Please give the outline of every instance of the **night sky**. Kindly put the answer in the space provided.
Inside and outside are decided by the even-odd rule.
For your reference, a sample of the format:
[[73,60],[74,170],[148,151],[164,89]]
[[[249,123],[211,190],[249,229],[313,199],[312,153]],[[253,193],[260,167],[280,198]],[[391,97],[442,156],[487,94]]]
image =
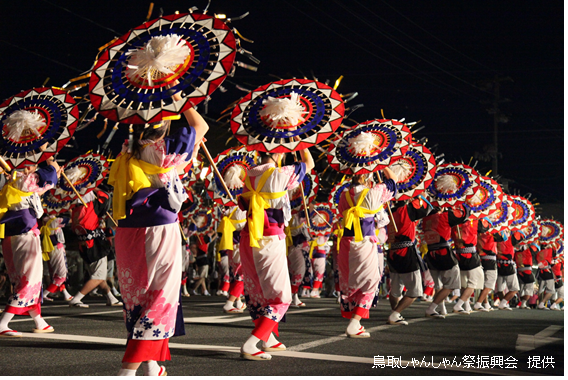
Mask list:
[[[251,90],[279,78],[305,77],[333,84],[340,75],[345,76],[338,89],[341,94],[360,93],[347,107],[365,104],[350,115],[347,125],[381,117],[382,109],[386,118],[420,121],[416,128],[426,126],[415,137],[428,137],[428,147],[436,146],[436,155],[444,153],[445,162],[479,160],[476,169],[484,175],[493,167],[490,161],[484,161],[493,149],[493,115],[489,113],[495,96],[494,80],[499,79],[501,121],[498,125],[499,175],[510,180],[509,189],[524,195],[529,192],[543,204],[562,204],[564,199],[563,114],[563,11],[562,1],[395,1],[391,0],[261,1],[213,0],[208,13],[225,13],[231,18],[250,11],[249,17],[231,24],[254,43],[243,43],[261,62],[256,73],[238,67],[235,77],[225,82],[227,93],[214,92],[207,116],[215,120],[230,103],[247,94],[236,88],[235,84]],[[91,67],[99,47],[145,21],[150,1],[92,1],[23,0],[4,2],[0,15],[0,98],[5,99],[23,90],[41,86],[48,76],[50,86],[60,86]],[[59,157],[72,158],[103,143],[95,137],[103,127],[100,119],[75,135],[79,148],[64,150]],[[160,6],[166,15],[195,6],[202,10],[208,1],[157,0],[152,18],[157,17]],[[224,149],[224,143],[231,135],[226,125],[218,124],[209,133],[223,139],[212,139],[210,149],[214,154]],[[115,136],[114,154],[118,154],[118,145],[127,135],[122,131]],[[237,59],[249,64],[254,64],[238,54]]]

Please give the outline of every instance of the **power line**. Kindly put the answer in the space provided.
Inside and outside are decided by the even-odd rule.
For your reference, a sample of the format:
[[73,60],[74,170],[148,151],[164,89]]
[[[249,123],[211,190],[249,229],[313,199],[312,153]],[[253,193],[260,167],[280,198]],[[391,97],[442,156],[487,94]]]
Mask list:
[[10,42],[4,40],[0,40],[0,42],[11,46],[26,52],[43,58],[52,62],[63,66],[78,72],[79,73],[83,72],[84,71],[74,67],[59,61],[53,59],[38,53],[14,44]]
[[346,10],[360,20],[365,24],[369,26],[378,33],[397,45],[408,52],[413,55],[444,73],[463,83],[464,83],[480,91],[489,93],[488,91],[484,90],[473,84],[453,74],[439,66],[415,52],[411,49],[398,42],[395,38],[390,36],[386,33],[377,28],[371,23],[354,12],[348,7],[342,4],[336,0],[334,0],[339,6]]
[[[284,0],[290,6],[295,9],[300,13],[310,18],[314,22],[318,24],[347,41],[371,55],[388,64],[399,69],[408,74],[425,82],[452,92],[456,92],[473,98],[473,96],[435,78],[431,79],[439,83],[438,84],[426,79],[422,76],[417,75],[393,63],[381,56],[356,43],[347,37],[307,14],[301,9]],[[373,45],[378,49],[383,51],[388,55],[400,61],[420,73],[427,76],[427,74],[403,60],[393,55],[387,51],[371,42],[369,43]],[[331,18],[340,24],[338,20],[332,17]],[[353,32],[350,28],[346,28],[350,31]],[[322,11],[316,7],[320,12]]]
[[440,39],[436,36],[416,23],[399,11],[389,4],[384,0],[381,0],[382,2],[409,22],[417,27],[438,41],[454,51],[459,54],[473,62],[474,62],[482,67],[495,73],[496,71],[483,64],[476,60],[466,55],[445,42]]
[[76,13],[70,10],[59,5],[53,3],[47,0],[40,0],[46,3],[61,9],[67,12],[87,21],[99,27],[112,32],[116,34],[115,35],[119,36],[123,34],[110,28],[100,24],[86,17]]

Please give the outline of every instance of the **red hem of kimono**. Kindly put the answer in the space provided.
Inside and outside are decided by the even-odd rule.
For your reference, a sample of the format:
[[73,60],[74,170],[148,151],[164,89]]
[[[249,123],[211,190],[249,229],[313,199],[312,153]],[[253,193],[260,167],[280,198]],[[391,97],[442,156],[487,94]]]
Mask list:
[[424,294],[428,296],[432,296],[434,291],[434,288],[432,287],[426,287],[424,290]]
[[335,290],[338,292],[340,292],[340,288],[339,283],[335,283]]
[[5,312],[14,314],[15,315],[29,315],[30,310],[31,311],[35,311],[38,315],[41,315],[41,306],[39,303],[37,304],[25,307],[15,307],[10,305],[6,305]]
[[322,281],[314,281],[313,284],[313,289],[320,289],[322,286]]
[[299,289],[299,286],[295,285],[292,285],[291,288],[291,293],[294,294],[298,293]]
[[255,330],[254,328],[251,334],[263,341],[266,342],[270,336],[273,331],[276,336],[279,336],[278,329],[278,322],[272,320],[263,316],[253,321],[255,325]]
[[229,294],[232,296],[238,297],[242,295],[244,290],[244,285],[243,281],[235,281],[230,284],[230,289]]
[[65,289],[65,285],[63,284],[59,286],[55,285],[56,284],[52,284],[48,286],[46,290],[50,293],[55,293],[58,291],[62,291]]
[[223,284],[221,288],[219,289],[222,291],[228,291],[230,288],[231,283],[229,282],[223,282]]
[[169,348],[169,337],[168,339],[154,340],[146,340],[130,339],[128,340],[126,350],[122,362],[134,363],[138,363],[151,360],[154,361],[160,361],[171,360]]
[[365,309],[360,307],[356,307],[351,311],[341,311],[341,314],[343,318],[350,319],[354,316],[352,315],[357,315],[361,317],[361,319],[368,319],[370,314],[368,309]]

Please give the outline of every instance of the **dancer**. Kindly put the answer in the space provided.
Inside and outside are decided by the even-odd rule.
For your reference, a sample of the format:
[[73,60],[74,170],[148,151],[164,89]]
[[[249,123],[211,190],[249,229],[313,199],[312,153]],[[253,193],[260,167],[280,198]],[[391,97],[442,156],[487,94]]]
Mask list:
[[51,217],[44,217],[43,221],[44,223],[40,230],[42,235],[42,250],[49,258],[48,263],[52,280],[52,282],[43,293],[43,299],[49,301],[54,301],[49,297],[50,293],[62,292],[66,301],[70,301],[74,298],[68,292],[64,283],[67,278],[67,261],[64,244],[65,240],[62,228],[66,223],[63,218],[53,216]]
[[556,253],[556,247],[555,243],[545,243],[541,241],[542,247],[537,255],[537,259],[539,271],[538,275],[539,281],[539,291],[540,301],[537,307],[540,310],[549,310],[546,306],[549,299],[555,294],[554,275],[551,266]]
[[478,233],[477,250],[479,253],[483,271],[484,273],[484,279],[483,288],[479,295],[477,301],[474,305],[473,309],[477,311],[482,311],[481,309],[492,311],[493,309],[488,301],[488,295],[495,287],[497,279],[497,263],[496,265],[497,252],[496,243],[492,235],[489,231],[493,224],[488,218],[482,218],[478,224]]
[[[262,154],[261,164],[248,170],[245,184],[246,188],[239,198],[239,207],[248,211],[247,223],[241,233],[240,251],[245,285],[245,296],[255,327],[251,335],[241,347],[241,357],[250,360],[271,360],[271,355],[267,351],[285,350],[285,346],[276,340],[274,334],[278,335],[278,324],[286,312],[292,300],[290,281],[286,258],[286,242],[284,228],[289,222],[291,215],[290,205],[287,190],[298,186],[305,174],[315,166],[308,148],[300,151],[302,161],[292,165],[280,167],[284,154],[280,153],[270,154]],[[257,343],[262,340],[262,351],[257,348]]]
[[[385,214],[380,212],[386,202],[393,198],[397,191],[396,184],[397,176],[388,168],[384,168],[383,172],[386,178],[385,182],[372,187],[367,174],[353,176],[351,188],[341,194],[338,209],[344,220],[344,232],[340,242],[340,247],[338,255],[338,267],[341,295],[341,312],[343,317],[350,320],[346,330],[347,337],[355,338],[367,338],[371,336],[360,323],[361,318],[369,318],[369,310],[379,284],[380,278],[378,258],[376,229],[389,224],[388,218],[384,218]],[[382,217],[377,226],[375,218],[376,213]]]
[[[436,293],[433,301],[427,309],[425,313],[426,317],[435,318],[443,318],[447,313],[444,303],[445,298],[453,291],[460,288],[460,272],[457,260],[449,242],[451,235],[451,227],[464,223],[469,217],[470,211],[462,205],[459,205],[454,208],[445,210],[440,209],[424,218],[423,223],[424,238],[428,246],[428,252],[426,256],[426,260],[432,276],[435,282]],[[441,306],[441,314],[436,311],[437,306]]]
[[240,256],[240,232],[244,227],[246,223],[246,212],[242,210],[237,206],[233,206],[227,210],[227,215],[224,216],[217,231],[221,233],[219,250],[227,253],[230,269],[232,276],[228,290],[229,296],[223,308],[224,313],[243,313],[246,306],[241,300],[241,295],[243,294],[244,286],[242,274],[242,268]]
[[[524,237],[521,231],[507,229],[498,234],[494,233],[494,239],[497,244],[497,268],[498,272],[496,289],[500,294],[499,310],[503,310],[512,311],[508,303],[520,289],[516,271],[516,266],[514,261],[515,247]],[[506,286],[507,293],[503,294]]]
[[471,215],[467,221],[452,228],[452,237],[456,246],[456,254],[460,271],[461,287],[460,296],[453,308],[453,312],[463,314],[469,314],[471,310],[469,299],[476,289],[483,290],[484,275],[479,254],[476,250],[479,227],[479,220]]
[[[427,216],[434,209],[424,197],[420,196],[406,203],[399,202],[393,213],[393,220],[399,232],[395,232],[393,227],[389,225],[389,236],[390,248],[387,252],[387,259],[391,281],[391,288],[389,296],[392,312],[387,321],[388,324],[408,325],[400,313],[414,302],[416,298],[422,295],[421,258],[417,247],[416,234],[416,227],[419,220]],[[407,289],[401,300],[403,286]]]
[[527,304],[528,300],[534,295],[534,285],[535,279],[532,271],[533,259],[533,254],[535,257],[539,249],[538,245],[535,242],[530,244],[521,244],[515,254],[515,260],[517,268],[518,281],[520,286],[521,309],[531,309]]
[[[207,122],[192,107],[183,113],[190,127],[183,127],[170,136],[165,136],[171,124],[168,119],[152,125],[135,125],[131,150],[126,143],[121,153],[111,167],[109,182],[114,188],[113,212],[119,223],[115,238],[116,261],[120,288],[125,305],[125,321],[129,336],[119,375],[135,375],[136,370],[144,361],[143,370],[146,375],[165,375],[165,367],[158,365],[156,361],[170,360],[168,342],[170,337],[181,333],[177,328],[183,328],[180,299],[180,280],[182,276],[181,238],[177,215],[187,195],[176,171],[177,167],[185,167],[197,153],[198,147],[208,129]],[[174,100],[181,100],[180,94],[174,94]]]
[[77,235],[79,240],[79,249],[81,257],[86,264],[87,272],[91,275],[89,279],[75,295],[69,303],[69,307],[76,307],[87,308],[90,306],[82,302],[83,298],[92,291],[98,288],[107,299],[107,306],[124,306],[112,293],[106,282],[108,261],[107,257],[110,252],[111,247],[101,227],[101,218],[104,218],[110,206],[110,198],[108,194],[96,188],[82,197],[87,206],[84,206],[81,200],[77,200],[78,204],[74,208],[72,214],[72,228]]
[[22,337],[21,333],[15,330],[10,329],[8,325],[15,315],[30,315],[34,321],[35,325],[34,333],[47,333],[55,331],[41,316],[41,299],[42,275],[43,269],[41,244],[37,221],[43,214],[42,202],[39,196],[56,185],[60,169],[54,158],[50,157],[47,161],[48,167],[38,169],[36,165],[27,166],[23,171],[14,171],[12,180],[4,185],[0,193],[0,238],[3,238],[2,245],[3,254],[10,281],[13,285],[13,291],[0,318],[0,337]]
[[310,246],[309,242],[310,236],[306,221],[305,213],[302,204],[296,208],[292,210],[292,217],[286,230],[288,245],[288,254],[287,260],[291,282],[292,302],[289,307],[304,307],[307,305],[299,299],[298,293],[302,284],[306,271],[306,267],[309,262],[309,254]]

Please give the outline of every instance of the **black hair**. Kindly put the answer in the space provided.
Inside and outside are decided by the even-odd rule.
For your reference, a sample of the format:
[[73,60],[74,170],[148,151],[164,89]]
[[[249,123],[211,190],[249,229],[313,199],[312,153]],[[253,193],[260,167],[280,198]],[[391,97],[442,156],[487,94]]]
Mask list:
[[[140,160],[141,156],[142,145],[139,144],[139,141],[144,140],[156,140],[163,136],[170,127],[171,121],[169,120],[165,120],[158,122],[149,124],[148,126],[145,124],[138,124],[133,126],[133,139],[131,153],[133,158],[134,157]],[[161,126],[155,128],[155,126],[161,125]]]

